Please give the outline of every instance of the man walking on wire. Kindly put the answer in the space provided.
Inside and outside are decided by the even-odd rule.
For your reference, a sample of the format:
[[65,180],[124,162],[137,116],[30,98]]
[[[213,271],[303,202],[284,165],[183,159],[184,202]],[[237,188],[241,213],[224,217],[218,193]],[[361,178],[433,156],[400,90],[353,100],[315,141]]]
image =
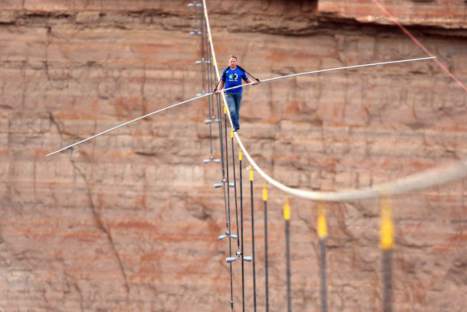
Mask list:
[[238,86],[240,87],[230,90],[226,90],[225,93],[226,98],[235,132],[240,129],[239,122],[239,116],[242,97],[242,79],[247,83],[252,83],[248,78],[247,74],[249,75],[258,82],[259,84],[260,80],[256,78],[249,73],[236,63],[238,63],[238,58],[232,55],[229,60],[229,66],[226,68],[224,70],[221,78],[214,90],[214,92],[221,90],[225,87],[227,89]]

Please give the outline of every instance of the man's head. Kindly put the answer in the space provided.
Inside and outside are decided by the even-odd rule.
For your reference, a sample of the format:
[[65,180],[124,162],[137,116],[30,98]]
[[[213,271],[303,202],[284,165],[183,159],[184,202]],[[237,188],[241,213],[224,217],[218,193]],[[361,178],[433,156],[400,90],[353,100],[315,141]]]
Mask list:
[[237,66],[238,58],[236,56],[232,55],[231,55],[229,59],[229,65],[231,68],[235,68]]

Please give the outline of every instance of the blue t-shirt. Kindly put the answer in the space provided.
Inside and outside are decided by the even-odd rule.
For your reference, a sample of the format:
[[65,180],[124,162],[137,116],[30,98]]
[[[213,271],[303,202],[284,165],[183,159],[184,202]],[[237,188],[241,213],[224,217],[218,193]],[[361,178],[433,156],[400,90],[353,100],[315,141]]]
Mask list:
[[[224,83],[224,88],[227,89],[233,87],[238,86],[242,84],[242,79],[246,81],[247,81],[247,78],[246,73],[237,66],[235,69],[228,67],[225,69],[222,75],[222,80]],[[227,90],[226,93],[229,94],[241,94],[242,92],[242,87],[241,87],[230,90]]]

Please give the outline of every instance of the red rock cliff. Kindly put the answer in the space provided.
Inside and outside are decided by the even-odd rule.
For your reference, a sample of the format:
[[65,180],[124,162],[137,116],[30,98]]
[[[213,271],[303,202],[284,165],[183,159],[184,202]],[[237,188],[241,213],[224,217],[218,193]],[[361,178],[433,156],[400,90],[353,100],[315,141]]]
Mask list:
[[[0,249],[0,309],[4,311],[226,311],[229,291],[228,271],[224,262],[226,244],[215,239],[226,227],[222,193],[210,186],[221,177],[218,165],[202,165],[209,152],[209,132],[203,123],[208,103],[196,102],[111,133],[69,152],[45,159],[47,153],[113,125],[199,93],[202,77],[195,62],[200,56],[199,38],[187,35],[199,23],[194,11],[187,8],[187,1],[9,0],[0,2],[0,190],[1,216]],[[312,76],[257,86],[244,92],[241,135],[256,160],[273,176],[291,186],[328,191],[369,186],[467,157],[467,98],[465,92],[431,61]],[[294,72],[379,61],[425,56],[371,1],[238,1],[214,0],[208,2],[218,58],[222,66],[230,54],[239,55],[241,64],[262,78]],[[467,216],[465,182],[461,181],[394,199],[397,245],[394,258],[394,295],[397,311],[464,311],[467,282]],[[379,208],[375,201],[329,205],[329,311],[378,311],[381,305],[380,253],[378,249]],[[454,1],[382,1],[464,84],[467,80],[466,3]],[[296,311],[319,310],[318,258],[314,203],[292,199],[292,246],[293,304]],[[271,304],[275,311],[285,311],[284,240],[280,210],[285,194],[271,190]],[[258,282],[263,283],[262,244],[258,242]],[[235,266],[235,303],[240,303],[239,266]],[[247,282],[248,307],[252,307],[251,282]],[[262,222],[258,221],[258,240],[262,242]],[[263,290],[261,286],[258,302],[263,309]]]

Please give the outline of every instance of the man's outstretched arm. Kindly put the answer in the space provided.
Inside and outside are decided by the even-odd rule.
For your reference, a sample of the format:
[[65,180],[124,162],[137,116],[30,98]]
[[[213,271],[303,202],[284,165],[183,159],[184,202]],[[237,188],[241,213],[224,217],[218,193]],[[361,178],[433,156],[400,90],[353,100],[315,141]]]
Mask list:
[[221,79],[217,84],[213,90],[213,92],[216,92],[222,90],[224,87],[224,81]]
[[246,79],[244,79],[245,82],[249,84],[252,83],[254,85],[260,83],[260,80],[258,78],[252,77],[251,77],[253,80],[254,81],[250,80],[250,77],[246,76]]
[[253,75],[243,68],[241,66],[237,65],[242,71],[243,69],[243,71],[245,75],[244,79],[246,83],[251,83],[248,77],[249,76],[258,83],[260,82],[260,79],[253,76]]

